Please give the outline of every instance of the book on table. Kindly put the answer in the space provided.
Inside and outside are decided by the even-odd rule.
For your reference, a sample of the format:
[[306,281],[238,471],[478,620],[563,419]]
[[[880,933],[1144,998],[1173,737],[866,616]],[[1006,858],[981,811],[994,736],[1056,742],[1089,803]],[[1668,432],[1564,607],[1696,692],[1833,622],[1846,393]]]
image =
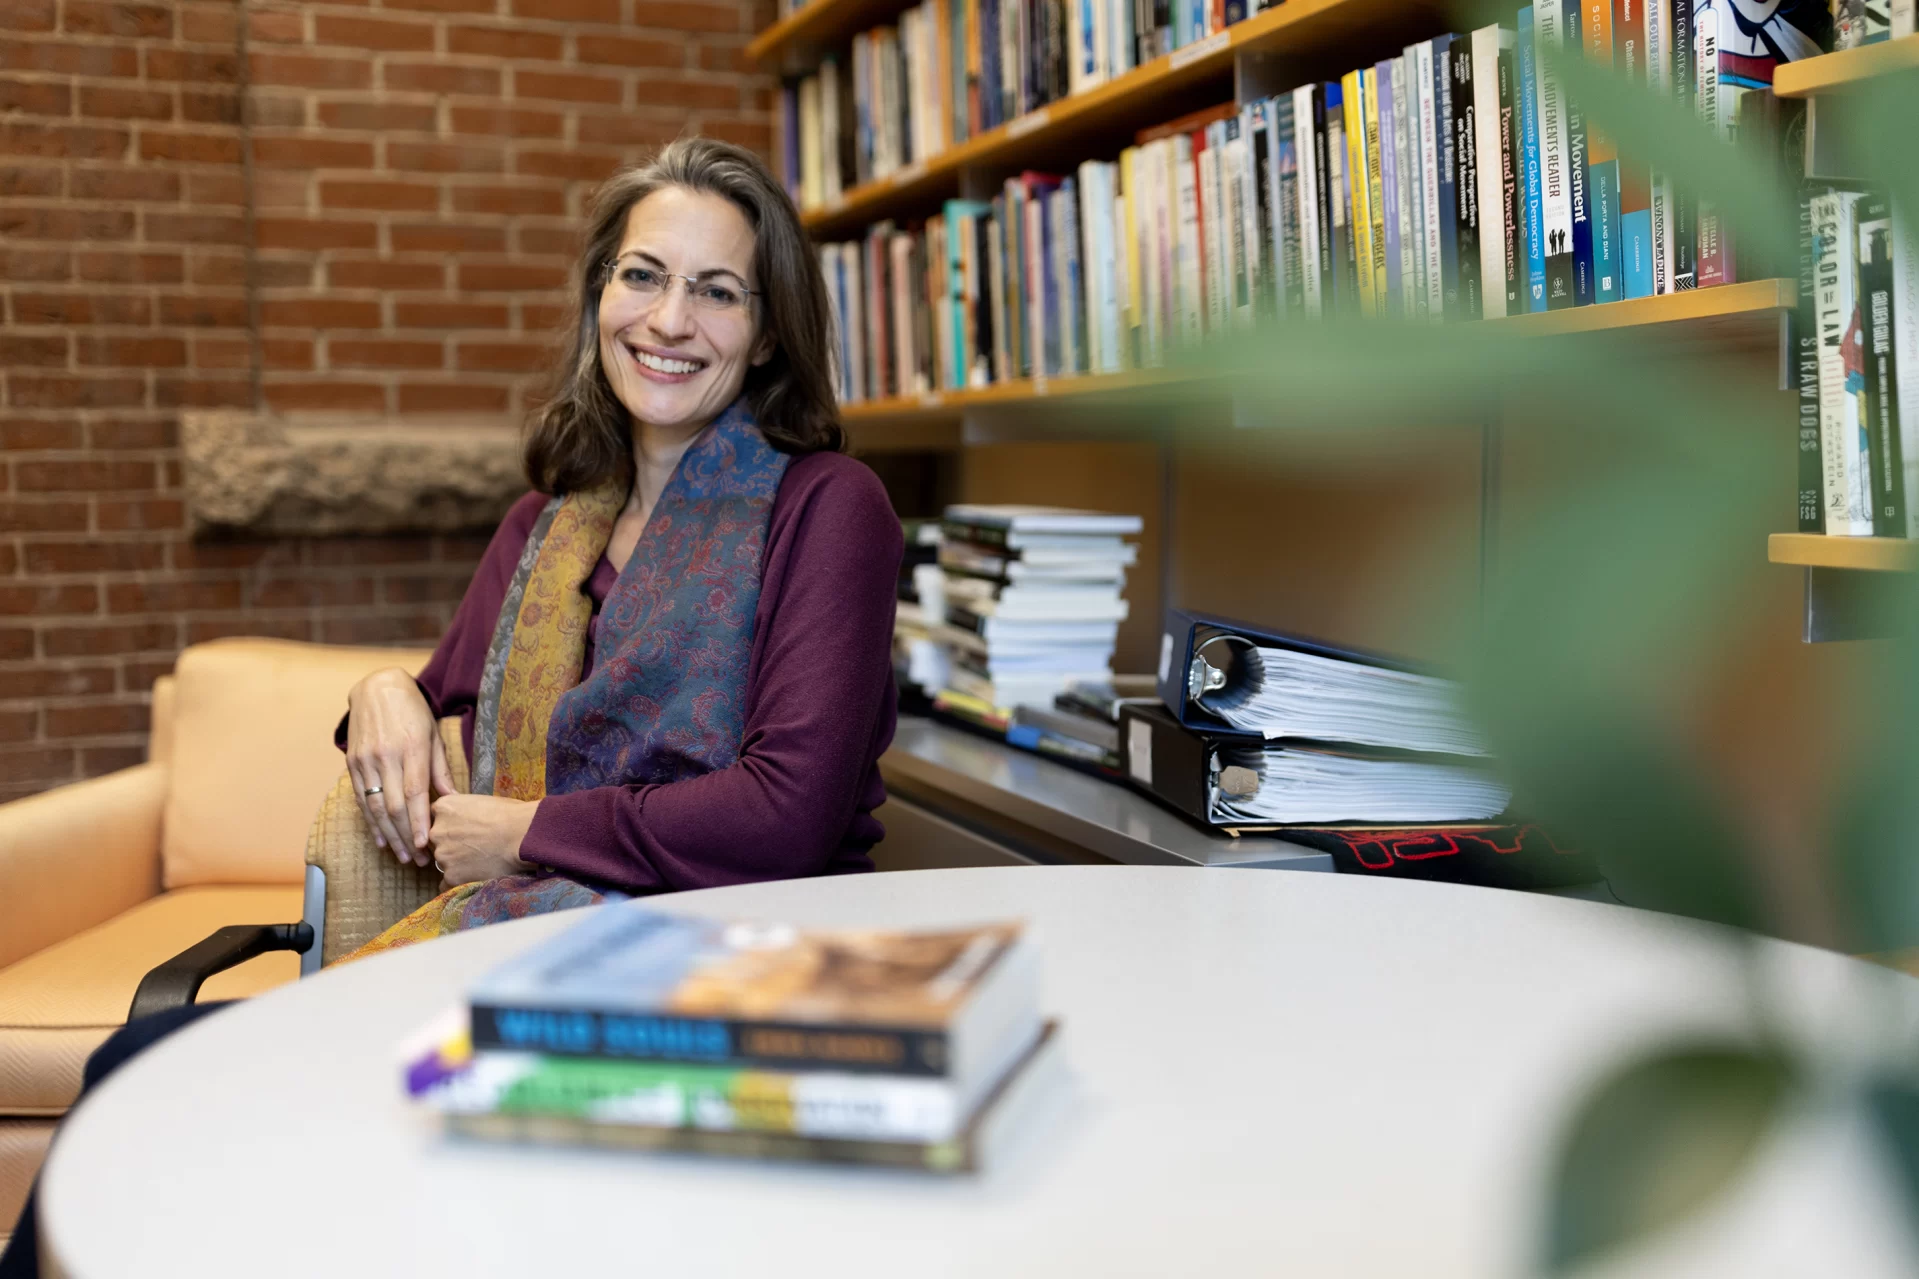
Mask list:
[[932,931],[805,931],[788,925],[714,921],[666,914],[634,904],[597,909],[571,929],[486,974],[469,992],[469,1005],[412,1044],[405,1071],[409,1094],[461,1131],[486,1135],[958,1170],[979,1165],[988,1107],[1033,1090],[1021,1081],[1052,1056],[1038,1011],[1036,952],[1017,922]]

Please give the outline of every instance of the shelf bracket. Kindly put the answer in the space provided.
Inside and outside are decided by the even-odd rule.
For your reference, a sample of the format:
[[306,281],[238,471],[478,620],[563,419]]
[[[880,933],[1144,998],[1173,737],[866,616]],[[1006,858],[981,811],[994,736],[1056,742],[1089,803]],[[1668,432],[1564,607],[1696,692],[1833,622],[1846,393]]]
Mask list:
[[1803,641],[1811,643],[1891,638],[1897,633],[1890,621],[1894,611],[1886,607],[1880,593],[1900,585],[1896,575],[1867,571],[1806,566],[1805,570],[1805,615]]

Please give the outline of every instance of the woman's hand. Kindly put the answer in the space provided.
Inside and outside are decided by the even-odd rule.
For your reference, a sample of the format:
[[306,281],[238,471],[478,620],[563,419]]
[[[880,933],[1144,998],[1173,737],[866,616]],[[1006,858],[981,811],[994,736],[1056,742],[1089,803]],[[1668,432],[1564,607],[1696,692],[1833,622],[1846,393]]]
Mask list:
[[346,759],[360,804],[378,845],[393,852],[400,861],[425,866],[433,860],[427,849],[430,824],[430,789],[444,796],[454,790],[445,750],[429,704],[410,675],[396,666],[368,675],[350,690]]
[[531,869],[517,854],[536,813],[539,804],[487,795],[445,794],[432,803],[431,841],[435,863],[443,875],[446,888],[523,873]]

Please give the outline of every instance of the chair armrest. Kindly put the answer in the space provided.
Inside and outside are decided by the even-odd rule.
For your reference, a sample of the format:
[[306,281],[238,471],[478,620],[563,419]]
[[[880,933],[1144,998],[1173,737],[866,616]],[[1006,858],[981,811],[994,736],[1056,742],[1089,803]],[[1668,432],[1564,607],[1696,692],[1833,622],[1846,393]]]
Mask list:
[[313,928],[304,922],[289,924],[232,925],[219,928],[210,936],[152,969],[143,977],[130,1006],[128,1020],[194,1003],[202,984],[213,975],[263,954],[278,951],[306,952],[314,942]]
[[0,805],[0,968],[111,918],[159,893],[161,826],[169,770],[163,765],[149,763]]

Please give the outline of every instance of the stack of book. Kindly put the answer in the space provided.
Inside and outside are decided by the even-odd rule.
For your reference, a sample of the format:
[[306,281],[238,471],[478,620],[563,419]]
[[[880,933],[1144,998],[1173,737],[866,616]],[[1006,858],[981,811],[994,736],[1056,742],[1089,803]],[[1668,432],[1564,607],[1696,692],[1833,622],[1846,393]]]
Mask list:
[[428,1030],[406,1053],[404,1082],[409,1095],[461,1133],[487,1137],[956,1170],[977,1168],[1046,1089],[1054,1027],[1038,1016],[1036,953],[1018,923],[920,932],[812,932],[781,925],[708,921],[623,904],[597,909],[568,931],[486,975],[469,993],[469,1006]]
[[947,689],[1002,715],[1021,705],[1046,709],[1074,681],[1109,681],[1119,624],[1128,614],[1124,588],[1126,568],[1135,561],[1136,548],[1123,540],[1143,527],[1137,516],[1047,507],[960,505],[946,509],[939,555],[944,621],[935,634],[951,658]]
[[1157,365],[1180,346],[1262,316],[1347,314],[1435,322],[1507,316],[1670,293],[1789,272],[1736,243],[1719,212],[1620,148],[1565,92],[1540,49],[1603,61],[1696,112],[1729,140],[1778,150],[1800,136],[1770,108],[1773,67],[1832,46],[1831,16],[1821,4],[1782,5],[1764,36],[1748,36],[1721,0],[1538,0],[1505,23],[1409,45],[1400,56],[1236,107],[1228,103],[1142,132],[1116,159],[1090,158],[1070,172],[1016,174],[991,201],[951,200],[921,224],[875,223],[862,240],[821,246],[842,328],[843,397],[850,401]]

